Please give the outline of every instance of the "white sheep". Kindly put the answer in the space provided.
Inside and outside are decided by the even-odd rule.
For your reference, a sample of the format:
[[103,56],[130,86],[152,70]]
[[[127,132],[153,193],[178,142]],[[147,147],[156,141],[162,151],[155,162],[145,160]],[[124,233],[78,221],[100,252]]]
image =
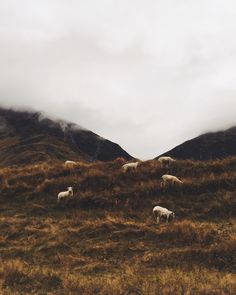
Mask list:
[[158,159],[158,160],[161,164],[163,168],[165,165],[168,166],[172,163],[176,161],[176,160],[168,156],[163,156],[159,158]]
[[64,167],[67,168],[75,168],[73,167],[77,166],[78,163],[74,161],[68,161],[70,160],[66,161],[65,160]]
[[68,190],[63,192],[60,192],[58,195],[58,202],[60,202],[62,198],[63,199],[72,198],[73,196],[73,189],[72,187],[68,187]]
[[128,163],[123,165],[122,168],[123,172],[125,172],[130,169],[136,169],[140,163],[141,162],[137,162],[133,163]]
[[156,219],[158,225],[162,216],[163,218],[163,215],[166,219],[166,223],[170,222],[168,221],[175,218],[175,213],[165,208],[159,206],[155,206],[153,209],[153,214]]
[[175,176],[166,174],[161,177],[162,179],[161,186],[164,186],[165,187],[167,183],[172,183],[170,184],[178,183],[183,184],[183,181],[182,181],[178,178]]

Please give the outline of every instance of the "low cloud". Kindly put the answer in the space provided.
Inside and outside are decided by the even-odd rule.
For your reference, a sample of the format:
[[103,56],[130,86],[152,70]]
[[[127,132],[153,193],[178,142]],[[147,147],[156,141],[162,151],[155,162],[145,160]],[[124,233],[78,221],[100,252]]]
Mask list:
[[234,13],[236,6],[235,1],[186,1],[122,0],[118,2],[105,0],[72,1],[52,0],[31,1],[1,0],[0,8],[0,104],[7,107],[26,108],[43,111],[50,116],[72,121],[118,143],[133,155],[144,159],[152,158],[184,141],[207,131],[214,131],[236,125],[235,113],[236,109],[236,85],[233,80],[236,75],[236,22]]

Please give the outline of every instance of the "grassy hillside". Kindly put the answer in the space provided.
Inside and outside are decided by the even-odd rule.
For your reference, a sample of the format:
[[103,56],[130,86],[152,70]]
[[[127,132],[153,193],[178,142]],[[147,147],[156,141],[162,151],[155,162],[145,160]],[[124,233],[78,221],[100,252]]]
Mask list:
[[[161,168],[158,161],[149,161],[144,163],[135,171],[123,174],[121,170],[122,160],[118,159],[112,162],[89,164],[81,163],[73,170],[63,168],[61,164],[50,165],[46,163],[18,168],[5,168],[0,170],[0,185],[1,189],[0,206],[0,288],[2,294],[160,294],[236,294],[236,158],[229,158],[224,160],[204,162],[194,161],[178,161],[170,169]],[[160,205],[168,208],[176,213],[177,219],[168,225],[164,224],[157,225],[152,215],[153,205]],[[185,184],[166,188],[160,188],[160,176],[167,172],[181,178]],[[76,194],[74,199],[67,203],[57,204],[57,193],[72,185]]]

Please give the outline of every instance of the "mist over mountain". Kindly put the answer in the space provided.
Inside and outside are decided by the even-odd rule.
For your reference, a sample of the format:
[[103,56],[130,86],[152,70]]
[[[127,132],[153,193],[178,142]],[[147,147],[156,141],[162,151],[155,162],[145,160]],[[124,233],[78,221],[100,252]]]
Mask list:
[[53,120],[44,116],[40,112],[18,111],[8,109],[0,108],[0,165],[4,166],[26,164],[54,160],[74,160],[97,161],[97,160],[106,161],[112,160],[118,157],[122,157],[128,160],[133,158],[117,144],[103,138],[98,135],[75,124],[60,120]]
[[102,0],[77,1],[53,0],[30,1],[0,0],[0,104],[5,107],[30,107],[82,125],[102,136],[120,144],[137,158],[150,159],[185,141],[209,130],[214,131],[225,129],[236,125],[235,113],[236,109],[236,85],[234,79],[236,75],[236,42],[233,37],[236,33],[236,2],[232,0],[223,1],[209,0],[170,1],[160,0],[139,1],[129,0],[114,1]]
[[236,155],[236,127],[233,127],[226,130],[217,132],[212,132],[204,134],[193,139],[187,141],[179,145],[167,152],[162,155],[166,155],[181,159],[187,159],[204,160],[215,159],[219,158],[220,159]]

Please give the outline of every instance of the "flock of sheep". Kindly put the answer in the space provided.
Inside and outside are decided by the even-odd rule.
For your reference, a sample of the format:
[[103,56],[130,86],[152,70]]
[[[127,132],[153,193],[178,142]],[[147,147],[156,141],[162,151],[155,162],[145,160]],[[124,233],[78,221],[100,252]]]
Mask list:
[[[175,218],[175,213],[165,208],[159,206],[155,206],[153,209],[153,214],[156,219],[158,225],[162,218],[165,218],[167,223],[173,219]],[[175,176],[167,174],[166,174],[161,177],[162,178],[161,185],[162,187],[166,187],[167,184],[173,184],[178,183],[182,184],[184,183],[180,179]],[[73,197],[73,188],[69,186],[67,191],[61,192],[58,195],[58,202],[59,202],[63,199],[68,199]],[[125,173],[129,170],[135,169],[139,166],[142,161],[137,162],[124,164],[122,167],[122,171]],[[170,157],[164,157],[164,156],[157,159],[161,163],[162,167],[167,167],[172,163],[177,161]],[[72,161],[67,161],[64,163],[64,167],[68,168],[72,168],[76,166],[77,164],[76,162]]]

